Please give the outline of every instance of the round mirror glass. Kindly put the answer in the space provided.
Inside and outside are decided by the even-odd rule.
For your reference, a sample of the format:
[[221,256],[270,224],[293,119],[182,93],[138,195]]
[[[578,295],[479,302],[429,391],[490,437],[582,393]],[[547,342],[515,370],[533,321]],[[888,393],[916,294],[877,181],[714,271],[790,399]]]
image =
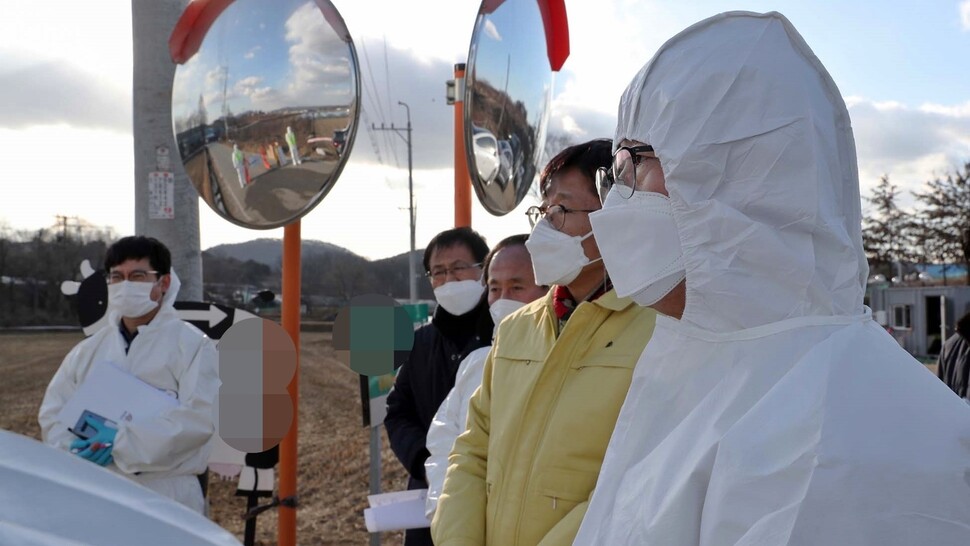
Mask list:
[[350,151],[359,119],[359,67],[354,44],[340,15],[328,0],[235,0],[218,17],[206,34],[198,52],[175,72],[172,99],[173,128],[181,159],[190,180],[204,201],[219,215],[246,228],[267,229],[283,226],[303,216],[325,197],[337,180]]
[[536,0],[507,0],[500,2],[485,0],[480,8],[473,34],[466,68],[464,100],[464,126],[467,162],[473,187],[484,208],[494,215],[503,215],[513,210],[528,193],[540,166],[553,88],[553,76],[548,55],[543,21]]

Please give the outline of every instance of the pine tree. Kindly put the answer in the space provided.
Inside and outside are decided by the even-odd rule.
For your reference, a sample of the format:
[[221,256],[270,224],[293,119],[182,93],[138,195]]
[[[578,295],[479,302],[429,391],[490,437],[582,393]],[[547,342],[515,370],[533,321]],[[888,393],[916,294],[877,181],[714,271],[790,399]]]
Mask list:
[[910,245],[907,237],[911,221],[907,214],[899,208],[897,201],[900,190],[890,182],[888,175],[882,175],[879,183],[872,191],[872,196],[864,198],[872,207],[871,213],[866,215],[863,221],[863,243],[872,271],[884,273],[888,279],[894,272],[892,266],[894,262],[901,262],[910,260]]

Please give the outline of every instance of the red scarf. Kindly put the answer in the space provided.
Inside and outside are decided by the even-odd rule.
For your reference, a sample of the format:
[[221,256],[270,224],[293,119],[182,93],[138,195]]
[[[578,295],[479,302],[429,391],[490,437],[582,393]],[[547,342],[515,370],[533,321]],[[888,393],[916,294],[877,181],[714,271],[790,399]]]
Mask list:
[[[561,324],[566,322],[578,305],[566,286],[560,285],[555,285],[553,291],[553,305],[554,311]],[[594,301],[607,292],[611,288],[611,284],[608,280],[598,288],[587,301]]]

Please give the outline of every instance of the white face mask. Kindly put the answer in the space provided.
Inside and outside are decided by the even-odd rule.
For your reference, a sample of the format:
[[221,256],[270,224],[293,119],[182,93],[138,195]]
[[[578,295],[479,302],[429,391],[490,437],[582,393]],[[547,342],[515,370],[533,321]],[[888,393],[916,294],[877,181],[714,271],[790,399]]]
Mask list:
[[143,316],[149,313],[159,306],[159,302],[151,300],[151,293],[156,283],[126,281],[108,285],[109,307],[117,311],[124,317],[135,318]]
[[593,230],[583,236],[571,236],[554,229],[547,220],[543,219],[537,223],[525,244],[531,256],[536,284],[541,286],[554,284],[561,285],[567,285],[577,278],[583,268],[594,261],[588,259],[582,246],[582,242],[593,235]]
[[673,289],[685,276],[685,266],[678,233],[669,198],[659,193],[636,191],[626,200],[611,189],[601,210],[590,214],[590,222],[606,267],[617,293],[621,297],[630,297],[641,306],[653,305]]
[[437,301],[446,311],[453,315],[458,316],[466,314],[474,308],[480,301],[485,287],[482,285],[480,280],[462,280],[449,282],[434,289],[434,294]]
[[505,299],[503,298],[498,300],[491,304],[489,309],[494,325],[497,327],[505,317],[516,311],[525,305],[525,303],[515,300]]

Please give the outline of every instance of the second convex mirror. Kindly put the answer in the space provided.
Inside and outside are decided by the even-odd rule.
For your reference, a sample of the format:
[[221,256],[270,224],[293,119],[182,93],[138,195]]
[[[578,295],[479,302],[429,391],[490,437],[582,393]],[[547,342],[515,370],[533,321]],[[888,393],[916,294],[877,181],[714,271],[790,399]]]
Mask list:
[[237,0],[228,6],[209,29],[197,53],[176,70],[172,100],[173,128],[181,159],[191,182],[207,205],[222,217],[244,227],[259,229],[278,228],[300,218],[320,202],[333,187],[348,157],[359,119],[359,67],[353,42],[339,13],[328,0]]
[[546,30],[536,0],[487,0],[482,3],[476,22],[470,47],[465,78],[464,107],[464,132],[469,173],[477,196],[484,208],[494,215],[504,215],[516,208],[528,193],[542,158],[546,127],[551,106],[553,75],[547,50]]

